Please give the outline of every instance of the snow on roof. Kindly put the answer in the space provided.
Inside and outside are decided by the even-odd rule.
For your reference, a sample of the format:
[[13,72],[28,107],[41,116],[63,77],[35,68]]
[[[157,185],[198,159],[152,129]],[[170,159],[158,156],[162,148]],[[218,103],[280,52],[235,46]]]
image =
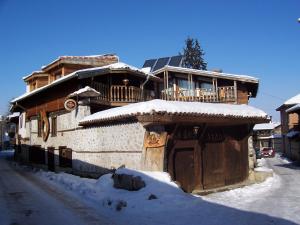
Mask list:
[[280,134],[273,134],[273,135],[261,137],[257,137],[258,140],[273,139],[277,139],[282,138],[282,135]]
[[179,67],[169,66],[167,65],[160,69],[153,72],[154,75],[156,75],[160,73],[165,70],[169,70],[176,72],[190,73],[198,75],[204,75],[212,77],[218,77],[218,78],[222,77],[228,79],[233,79],[247,82],[258,83],[259,81],[259,79],[251,76],[245,75],[238,75],[234,74],[222,73],[214,71],[210,71],[194,69],[189,68]]
[[80,96],[85,97],[99,96],[100,94],[101,93],[92,88],[88,86],[85,87],[80,89],[68,95],[68,97]]
[[30,77],[36,74],[42,74],[47,75],[47,73],[43,71],[33,71],[32,73],[28,75],[23,77],[22,79],[25,80]]
[[60,78],[47,85],[44,86],[36,89],[30,92],[27,92],[20,96],[12,100],[11,103],[14,103],[18,101],[33,95],[39,92],[48,88],[56,85],[65,81],[73,78],[78,76],[82,73],[91,72],[96,71],[94,72],[99,72],[104,70],[107,69],[111,71],[116,71],[124,69],[129,70],[133,72],[138,72],[142,74],[146,77],[149,75],[154,78],[160,79],[155,76],[151,74],[147,74],[141,70],[133,66],[120,62],[117,63],[115,63],[107,65],[101,67],[97,67],[84,69],[79,70],[67,75]]
[[285,105],[300,104],[300,94],[297,95],[285,101],[284,104]]
[[119,57],[117,55],[113,54],[105,54],[101,55],[97,55],[79,56],[61,56],[56,59],[48,64],[42,67],[43,70],[52,65],[61,60],[73,61],[73,60],[77,61],[79,60],[96,61],[103,60],[103,58],[116,58],[118,63],[119,61]]
[[123,118],[140,115],[147,115],[157,113],[180,114],[186,114],[184,115],[193,114],[210,116],[223,117],[250,118],[254,118],[267,119],[268,117],[266,113],[259,109],[246,105],[236,105],[213,103],[190,102],[168,101],[156,99],[150,101],[130,104],[125,106],[110,109],[99,112],[86,117],[80,121],[80,124],[86,124],[103,121],[118,119]]
[[256,124],[253,128],[253,130],[272,130],[276,128],[276,127],[280,125],[280,123],[275,123],[272,122],[268,123]]
[[300,111],[300,104],[298,104],[292,107],[285,111],[288,113],[297,112],[295,111]]
[[15,112],[7,116],[8,119],[15,118],[15,117],[19,117],[20,116],[20,112]]

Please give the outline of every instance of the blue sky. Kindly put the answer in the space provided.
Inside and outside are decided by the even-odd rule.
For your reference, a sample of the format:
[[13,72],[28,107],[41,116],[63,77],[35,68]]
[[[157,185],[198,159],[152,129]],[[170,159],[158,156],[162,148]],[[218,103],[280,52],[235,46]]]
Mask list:
[[251,104],[264,110],[273,116],[278,121],[280,116],[274,110],[287,99],[300,93],[300,65],[299,61],[300,45],[300,23],[296,22],[300,15],[300,0],[247,0],[216,0],[198,1],[186,0],[182,1],[172,0],[121,0],[100,1],[68,0],[26,0],[0,0],[0,114],[4,113],[10,99],[26,92],[22,77],[29,74],[62,55],[88,55],[108,53],[117,53],[122,61],[140,67],[145,59],[166,56],[175,55],[182,50],[186,37],[190,36],[198,39],[206,53],[205,59],[208,63],[208,69],[220,68],[229,73],[250,75],[260,78],[260,86],[257,98],[251,100]]

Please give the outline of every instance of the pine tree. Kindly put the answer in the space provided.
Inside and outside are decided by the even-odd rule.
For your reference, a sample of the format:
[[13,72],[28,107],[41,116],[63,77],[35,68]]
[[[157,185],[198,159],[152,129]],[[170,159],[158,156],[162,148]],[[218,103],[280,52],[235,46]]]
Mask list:
[[204,60],[203,57],[205,54],[204,52],[201,48],[198,40],[188,37],[185,41],[186,46],[185,47],[183,50],[184,59],[183,64],[184,67],[196,69],[206,70],[207,68],[207,64]]

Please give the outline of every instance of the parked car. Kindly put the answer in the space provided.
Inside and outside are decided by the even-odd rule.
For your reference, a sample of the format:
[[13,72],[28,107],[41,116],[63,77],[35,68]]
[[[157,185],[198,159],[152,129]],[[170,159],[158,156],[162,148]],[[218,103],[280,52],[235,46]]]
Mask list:
[[262,157],[262,156],[261,152],[259,148],[255,148],[256,159],[261,159]]
[[264,147],[261,151],[262,156],[265,157],[274,157],[275,155],[275,150],[271,147]]

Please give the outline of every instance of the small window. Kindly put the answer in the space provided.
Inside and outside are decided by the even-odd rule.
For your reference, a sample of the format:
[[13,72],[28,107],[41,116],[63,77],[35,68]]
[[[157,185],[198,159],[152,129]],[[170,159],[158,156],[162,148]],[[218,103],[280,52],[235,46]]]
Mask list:
[[38,121],[38,137],[42,137],[42,122],[41,118],[38,118],[37,123]]
[[52,117],[51,120],[51,136],[53,137],[57,136],[57,117],[55,116],[56,117]]

